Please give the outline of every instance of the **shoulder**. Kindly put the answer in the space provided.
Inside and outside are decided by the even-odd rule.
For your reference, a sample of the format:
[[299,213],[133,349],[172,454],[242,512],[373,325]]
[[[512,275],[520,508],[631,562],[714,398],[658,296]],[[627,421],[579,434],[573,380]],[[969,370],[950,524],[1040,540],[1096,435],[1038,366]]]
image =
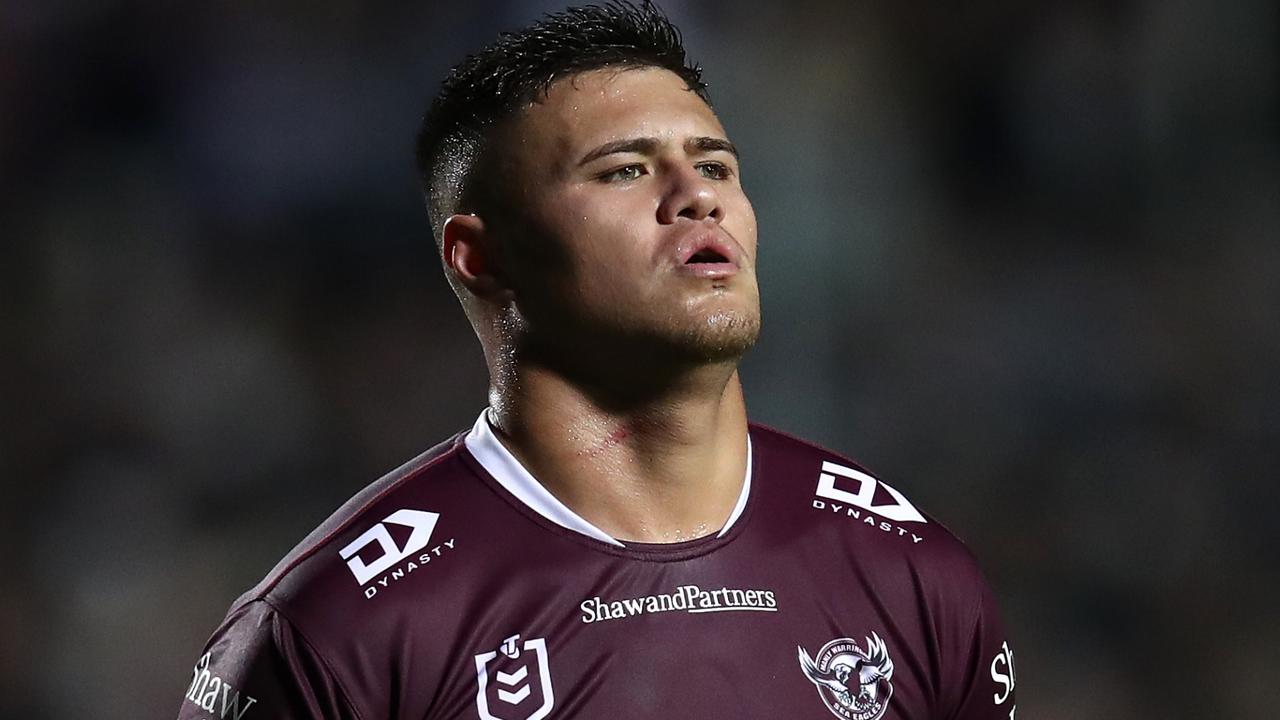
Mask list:
[[239,719],[257,706],[256,717],[268,712],[271,717],[284,719],[322,716],[337,719],[358,718],[350,697],[334,677],[325,661],[287,621],[265,602],[259,600],[245,603],[234,609],[214,633],[192,669],[192,678],[179,711],[179,720],[207,719],[211,715]]
[[909,573],[916,582],[939,583],[958,588],[969,588],[975,598],[984,583],[973,553],[944,525],[909,497],[910,487],[894,478],[892,483],[847,456],[773,428],[753,423],[751,429],[755,477],[760,478],[771,515],[777,515],[777,522],[791,524],[826,547],[843,549],[847,557],[881,571]]
[[[206,669],[225,686],[234,676],[256,691],[249,696],[266,699],[275,690],[270,678],[280,676],[283,695],[298,694],[289,688],[323,686],[347,706],[380,716],[388,701],[387,672],[370,664],[370,658],[394,657],[403,644],[406,621],[422,627],[447,622],[426,609],[449,604],[446,596],[460,570],[471,564],[455,557],[454,549],[465,528],[504,508],[488,484],[482,482],[474,460],[466,449],[464,432],[457,434],[365,487],[291,550],[262,581],[234,602],[206,649],[206,656],[193,672],[197,680]],[[288,674],[307,663],[305,678]],[[204,706],[202,701],[190,703],[192,712]],[[278,717],[312,717],[285,712]],[[340,713],[325,713],[325,717],[348,717]]]
[[438,508],[443,504],[459,504],[461,497],[475,491],[472,473],[464,458],[463,433],[456,434],[364,487],[297,544],[259,583],[235,601],[230,611],[262,599],[297,623],[319,602],[327,606],[356,604],[365,597],[366,588],[384,571],[429,546],[440,515]]

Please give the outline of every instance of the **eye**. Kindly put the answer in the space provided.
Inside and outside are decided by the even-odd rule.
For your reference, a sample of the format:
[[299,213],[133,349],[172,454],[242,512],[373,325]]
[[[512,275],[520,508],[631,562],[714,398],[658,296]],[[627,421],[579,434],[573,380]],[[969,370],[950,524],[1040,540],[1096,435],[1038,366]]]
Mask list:
[[646,173],[644,165],[634,164],[618,168],[605,173],[598,178],[605,183],[617,182],[624,182],[636,180]]
[[733,172],[728,166],[720,162],[705,162],[697,165],[698,172],[705,178],[716,180],[727,180],[732,176]]

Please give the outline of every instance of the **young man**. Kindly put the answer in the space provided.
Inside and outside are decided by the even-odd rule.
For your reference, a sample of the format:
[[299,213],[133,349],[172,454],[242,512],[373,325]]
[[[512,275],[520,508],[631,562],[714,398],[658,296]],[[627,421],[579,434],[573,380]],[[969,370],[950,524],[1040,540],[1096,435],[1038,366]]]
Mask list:
[[805,718],[977,720],[1014,717],[1014,664],[990,595],[965,547],[894,489],[839,455],[747,422],[736,365],[759,334],[756,222],[739,180],[738,154],[711,109],[697,69],[686,65],[677,30],[649,5],[570,9],[499,41],[454,69],[429,113],[420,136],[419,160],[446,273],[478,335],[491,373],[490,404],[473,426],[366,488],[320,527],[233,607],[195,666],[180,718],[500,718]]

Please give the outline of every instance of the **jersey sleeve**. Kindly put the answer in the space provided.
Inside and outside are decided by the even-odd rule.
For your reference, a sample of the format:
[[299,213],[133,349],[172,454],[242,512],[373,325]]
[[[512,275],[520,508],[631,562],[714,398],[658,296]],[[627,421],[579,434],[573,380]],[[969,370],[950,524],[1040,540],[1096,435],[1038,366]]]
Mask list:
[[359,717],[317,653],[288,621],[266,602],[257,600],[233,610],[214,634],[192,670],[192,677],[178,715],[179,720],[254,720],[258,718],[346,720]]
[[950,720],[1016,720],[1016,709],[1014,655],[1007,638],[994,596],[984,582],[981,586],[981,594],[975,618],[969,631],[967,657],[958,658],[953,667],[962,668],[962,674],[957,679],[957,700],[953,712],[944,716]]

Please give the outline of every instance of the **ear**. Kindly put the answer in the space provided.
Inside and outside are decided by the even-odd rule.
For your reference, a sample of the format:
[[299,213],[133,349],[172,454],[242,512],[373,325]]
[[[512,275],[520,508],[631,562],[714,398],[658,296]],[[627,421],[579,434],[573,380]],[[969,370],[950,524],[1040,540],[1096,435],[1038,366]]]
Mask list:
[[493,237],[483,219],[473,214],[454,214],[445,221],[442,231],[442,260],[455,275],[460,283],[466,287],[478,298],[503,302],[513,295],[503,279],[496,238]]

